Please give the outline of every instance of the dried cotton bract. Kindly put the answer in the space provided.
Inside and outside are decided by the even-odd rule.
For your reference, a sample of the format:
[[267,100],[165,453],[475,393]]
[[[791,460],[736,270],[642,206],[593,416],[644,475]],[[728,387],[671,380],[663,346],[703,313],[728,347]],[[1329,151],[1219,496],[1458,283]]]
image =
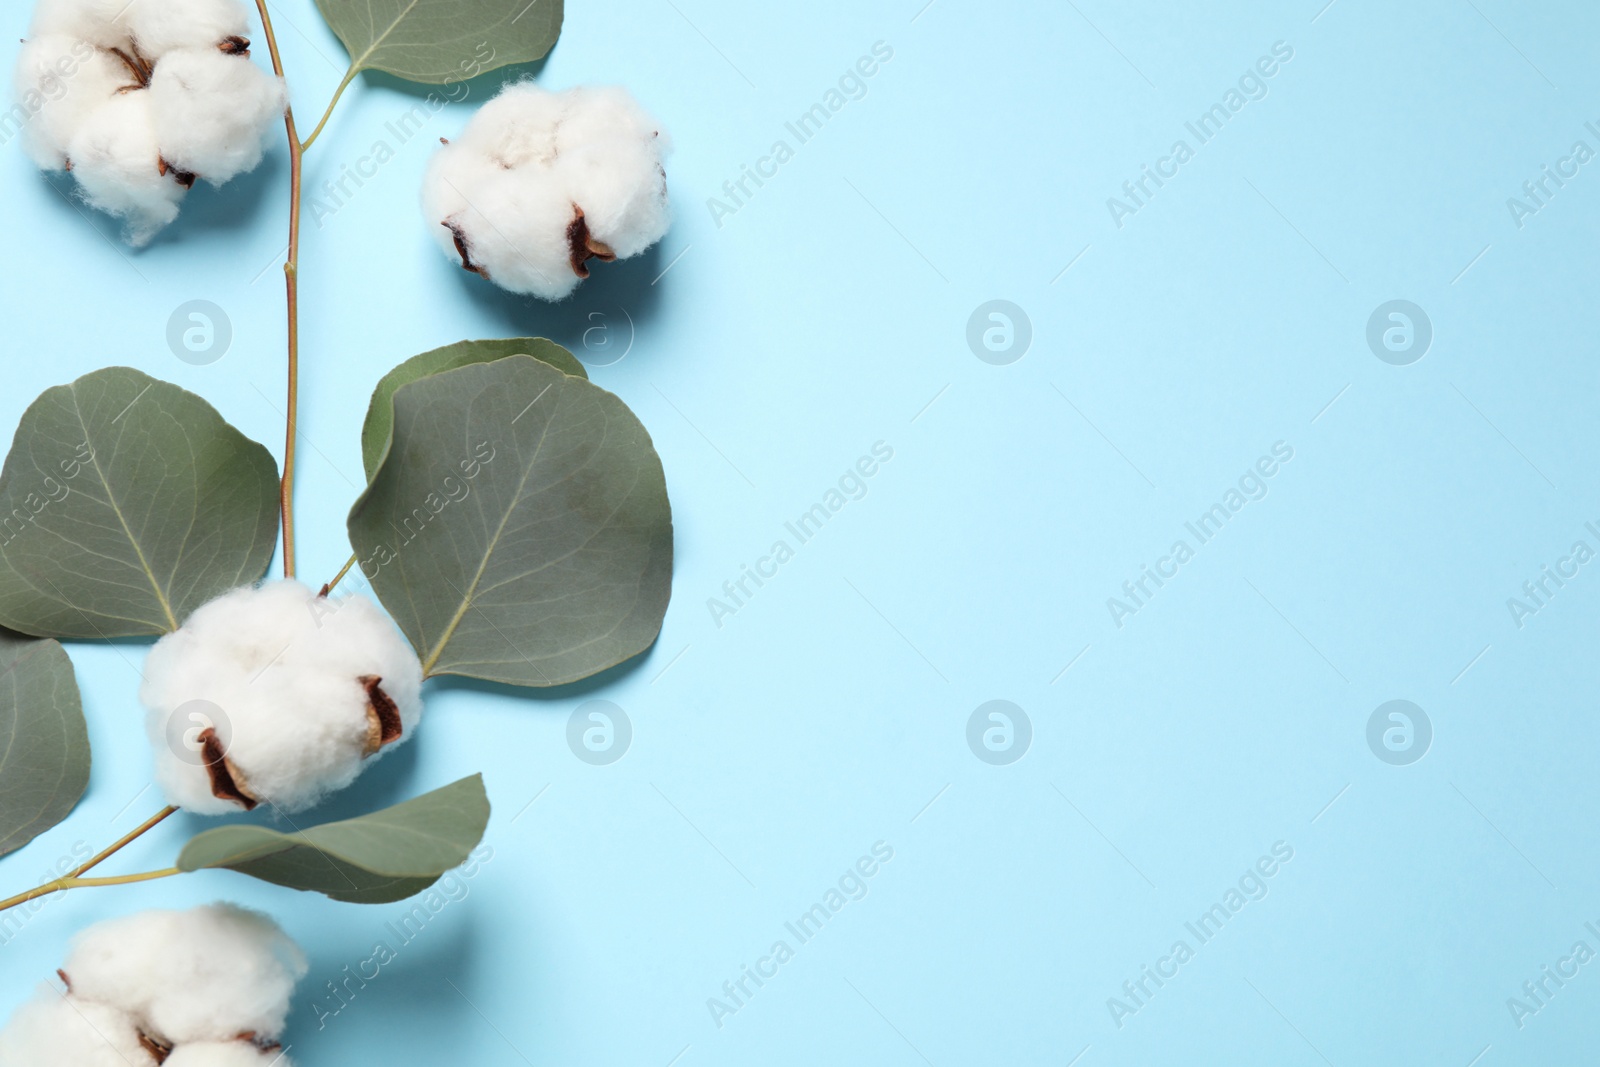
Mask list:
[[21,123],[28,155],[44,170],[73,172],[88,203],[123,220],[129,242],[141,246],[175,218],[184,195],[199,177],[218,185],[258,165],[273,122],[284,114],[284,85],[249,59],[248,11],[240,0],[38,0],[30,35],[19,52],[12,119]]
[[436,153],[424,178],[423,205],[434,236],[447,255],[505,289],[558,301],[589,274],[588,259],[607,261],[635,256],[657,242],[668,228],[669,214],[663,156],[669,144],[657,125],[623,88],[578,88],[552,94],[528,82],[509,86],[475,115],[461,136]]
[[421,665],[403,636],[375,604],[362,596],[330,601],[296,581],[278,581],[231,591],[197,609],[178,630],[161,639],[148,655],[140,694],[156,759],[156,778],[172,804],[200,814],[226,814],[268,803],[292,813],[353,782],[367,759],[412,735],[421,717]]
[[68,989],[42,986],[34,1000],[19,1008],[0,1036],[0,1067],[248,1067],[285,1064],[277,1050],[295,984],[308,971],[304,954],[269,917],[230,905],[218,904],[183,912],[153,911],[99,924],[81,933],[59,975]]

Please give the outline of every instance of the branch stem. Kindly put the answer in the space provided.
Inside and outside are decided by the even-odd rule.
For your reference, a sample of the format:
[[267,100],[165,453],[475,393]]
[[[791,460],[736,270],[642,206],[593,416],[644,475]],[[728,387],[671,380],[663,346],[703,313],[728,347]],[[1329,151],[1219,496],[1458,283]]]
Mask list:
[[68,873],[65,877],[71,879],[80,877],[174,814],[178,809],[172,806],[168,806],[113,844],[93,857],[82,865]]
[[[298,272],[303,147],[298,135],[292,107],[285,105],[285,123],[290,156],[290,208],[287,259],[284,267],[287,299],[287,361],[286,438],[280,496],[283,537],[283,569],[286,579],[295,575],[295,548],[293,499],[297,429],[298,385]],[[275,74],[281,79],[285,76],[277,41],[265,0],[256,0]]]
[[184,873],[178,867],[111,877],[86,878],[66,876],[0,902],[0,912],[51,894],[77,888],[98,887],[131,884],[166,878]]
[[179,809],[168,806],[117,841],[62,877],[0,902],[0,912],[49,894],[79,887],[120,884],[147,880],[179,873],[177,869],[111,878],[84,879],[83,875],[174,814]]
[[352,554],[333,579],[323,586],[319,595],[325,599],[331,592],[343,579],[357,562],[357,554]]
[[300,145],[302,152],[310,148],[322,131],[346,89],[354,79],[358,72],[353,64],[337,88],[324,113],[312,132]]

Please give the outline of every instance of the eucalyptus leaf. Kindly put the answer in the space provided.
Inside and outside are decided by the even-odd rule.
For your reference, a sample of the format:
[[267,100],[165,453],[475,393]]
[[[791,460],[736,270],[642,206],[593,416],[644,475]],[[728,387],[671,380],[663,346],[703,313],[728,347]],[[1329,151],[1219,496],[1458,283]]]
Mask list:
[[367,69],[380,70],[415,82],[442,84],[458,82],[505,65],[535,61],[546,55],[561,33],[564,0],[316,0],[325,19],[351,55],[350,74]]
[[352,903],[388,903],[409,897],[433,884],[440,876],[464,862],[482,839],[491,812],[481,775],[476,775],[373,814],[284,834],[260,825],[237,824],[206,831],[191,839],[180,854],[176,865],[183,871],[224,868],[292,889],[320,892],[336,900]]
[[0,856],[15,850],[63,820],[81,799],[88,782],[91,758],[89,742],[73,667],[64,649],[54,640],[31,640],[0,632]]
[[0,625],[36,636],[86,638],[160,634],[176,628],[190,611],[225,591],[261,578],[275,549],[278,524],[278,475],[271,453],[235,430],[201,397],[132,369],[117,367],[95,371],[70,384],[48,389],[24,412],[0,477]]
[[655,642],[671,594],[672,516],[661,463],[643,426],[620,398],[526,355],[515,355],[490,363],[465,366],[403,385],[394,393],[394,439],[370,485],[352,508],[347,525],[364,574],[420,655],[426,675],[455,674],[526,686],[553,686],[585,678],[637,655]]
[[575,377],[588,378],[582,363],[561,345],[544,338],[512,338],[494,340],[462,341],[417,355],[398,365],[380,380],[373,394],[362,430],[363,461],[369,482],[376,471],[390,438],[393,424],[392,394],[402,385],[461,366],[489,362],[515,354],[529,355]]

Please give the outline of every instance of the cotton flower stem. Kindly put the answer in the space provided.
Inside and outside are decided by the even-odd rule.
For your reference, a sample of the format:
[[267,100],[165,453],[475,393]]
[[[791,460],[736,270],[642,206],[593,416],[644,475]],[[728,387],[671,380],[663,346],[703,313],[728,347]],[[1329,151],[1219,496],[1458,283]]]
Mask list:
[[314,129],[301,145],[302,151],[308,149],[321,133],[346,89],[354,79],[358,71],[353,64],[337,88],[324,113]]
[[[298,135],[292,108],[285,105],[285,121],[290,157],[291,188],[290,193],[289,239],[286,263],[284,267],[287,299],[287,361],[286,438],[280,494],[280,504],[283,532],[283,569],[285,577],[293,577],[295,573],[293,498],[297,428],[298,372],[298,271],[303,147]],[[277,41],[265,0],[256,0],[275,74],[283,79],[284,71]]]
[[67,874],[66,878],[78,878],[110,857],[144,834],[158,825],[177,811],[176,807],[168,806],[113,844],[82,865]]
[[81,865],[60,878],[8,899],[0,902],[0,912],[49,894],[83,886],[120,884],[143,881],[178,873],[177,869],[104,879],[84,879],[83,875],[174,814],[179,809],[169,806]]
[[326,598],[343,579],[357,562],[357,555],[353,553],[334,578],[323,586],[319,593],[319,597]]
[[174,867],[165,869],[111,877],[87,878],[66,876],[0,902],[0,913],[45,896],[71,889],[131,884],[165,878],[185,873],[181,869]]

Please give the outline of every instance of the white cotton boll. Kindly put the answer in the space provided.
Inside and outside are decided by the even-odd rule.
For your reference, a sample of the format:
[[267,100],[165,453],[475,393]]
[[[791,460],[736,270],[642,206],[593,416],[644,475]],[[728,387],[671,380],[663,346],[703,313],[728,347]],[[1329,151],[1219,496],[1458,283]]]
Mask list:
[[75,998],[117,1009],[148,1035],[170,1046],[199,1041],[230,1041],[245,1033],[271,1040],[282,1034],[295,983],[307,973],[307,962],[301,949],[267,916],[231,905],[217,904],[185,911],[150,911],[97,924],[80,934],[63,969]]
[[590,259],[610,260],[639,254],[663,237],[670,220],[662,156],[668,145],[654,120],[621,88],[582,88],[554,95],[529,82],[512,85],[478,111],[459,138],[436,154],[424,178],[423,205],[435,239],[448,256],[509,290],[557,301],[569,294],[588,273]]
[[583,209],[587,227],[594,238],[608,246],[617,258],[630,258],[656,243],[665,233],[671,220],[662,157],[670,147],[658,125],[625,90],[618,87],[575,88],[567,93],[566,115],[557,131],[558,169],[573,201]]
[[153,114],[148,92],[132,92],[115,96],[89,113],[66,147],[73,171],[90,205],[124,220],[128,242],[136,247],[147,243],[157,232],[176,218],[180,202],[187,190],[174,171],[163,166],[156,140]]
[[214,48],[179,49],[163,55],[154,70],[149,91],[154,110],[156,135],[163,157],[172,165],[219,185],[255,167],[262,158],[267,138],[284,112],[286,100],[283,83],[244,57],[228,55]]
[[247,38],[251,30],[248,10],[240,0],[133,0],[121,0],[127,11],[121,18],[142,55],[154,59],[164,59],[172,49],[205,47],[215,49],[231,38]]
[[157,1060],[140,1042],[137,1029],[129,1015],[110,1007],[84,1001],[74,995],[66,995],[49,986],[41,986],[35,998],[18,1008],[0,1034],[0,1067],[156,1067]]
[[484,156],[505,169],[530,165],[549,166],[554,163],[556,152],[556,132],[566,113],[566,102],[561,95],[547,92],[530,81],[508,85],[476,113],[456,143],[477,155]]
[[[646,250],[664,235],[671,221],[664,172],[660,168],[659,155],[647,144],[618,137],[579,146],[562,156],[560,171],[571,200],[582,207],[589,232],[595,239],[610,248],[617,258],[629,258]],[[655,182],[642,180],[640,175],[655,173]]]
[[291,1061],[279,1049],[262,1049],[246,1041],[204,1042],[178,1046],[166,1060],[164,1067],[292,1067]]
[[[200,814],[226,814],[267,802],[292,813],[353,782],[367,759],[412,736],[421,717],[421,664],[391,620],[367,598],[327,599],[296,581],[279,581],[229,592],[196,610],[177,631],[161,639],[149,652],[141,694],[156,761],[156,778],[172,804]],[[183,743],[189,723],[214,724],[223,760]]]
[[429,217],[441,220],[433,236],[447,256],[513,292],[533,294],[547,300],[559,300],[570,294],[580,280],[571,267],[567,229],[575,213],[565,191],[553,182],[517,174],[453,144],[433,157],[425,181],[425,209]]
[[74,37],[104,48],[131,49],[131,36],[126,17],[129,10],[129,0],[38,0],[30,29],[33,34],[62,34]]
[[16,102],[25,112],[22,121],[24,148],[40,169],[60,171],[68,164],[67,149],[73,134],[83,126],[91,112],[114,97],[121,88],[138,84],[135,74],[121,59],[78,38],[60,34],[40,34],[23,43],[19,54],[14,83]]

